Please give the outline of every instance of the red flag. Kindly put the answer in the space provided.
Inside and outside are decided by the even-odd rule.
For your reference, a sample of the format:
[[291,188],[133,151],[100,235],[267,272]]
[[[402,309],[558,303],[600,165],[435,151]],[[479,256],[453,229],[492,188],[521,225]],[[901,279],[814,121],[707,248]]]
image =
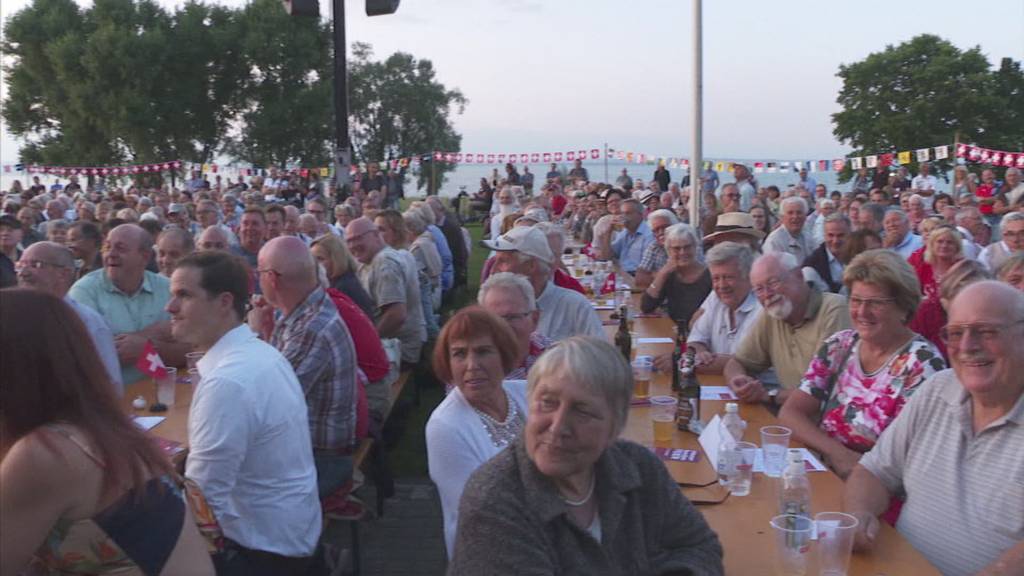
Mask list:
[[136,362],[136,367],[143,373],[152,378],[163,378],[168,373],[165,365],[152,342],[148,339],[141,355]]
[[551,153],[543,153],[542,158],[543,156],[543,161],[544,163],[548,163],[550,162],[552,157]]
[[570,151],[566,153],[566,156],[569,161],[574,161],[576,157],[576,153],[574,151]]
[[599,159],[600,155],[600,150],[598,149],[591,149],[591,159]]
[[520,163],[525,164],[529,162],[529,155],[526,153],[521,153],[519,156]]
[[557,162],[561,162],[563,157],[563,153],[561,152],[555,152],[554,155],[554,161]]
[[956,151],[956,156],[959,158],[964,158],[968,156],[970,151],[970,147],[964,144],[958,144]]
[[614,293],[616,288],[616,277],[614,272],[611,272],[607,277],[605,281],[600,290],[600,294]]
[[487,154],[487,163],[491,163],[491,164],[495,162],[495,154]]
[[892,153],[888,153],[879,155],[879,167],[883,168],[892,165],[894,156]]
[[530,158],[531,163],[536,163],[540,161],[540,157],[538,153],[531,153]]

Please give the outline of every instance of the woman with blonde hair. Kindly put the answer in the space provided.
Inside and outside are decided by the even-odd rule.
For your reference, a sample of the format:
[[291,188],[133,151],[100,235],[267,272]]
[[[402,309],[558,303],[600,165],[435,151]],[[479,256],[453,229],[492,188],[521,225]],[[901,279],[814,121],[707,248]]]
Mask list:
[[927,298],[938,298],[939,282],[944,274],[955,264],[963,258],[963,237],[956,228],[946,223],[937,227],[929,233],[922,260],[911,262],[920,281],[922,294]]
[[957,165],[954,169],[954,176],[951,188],[951,195],[955,203],[958,203],[961,198],[967,196],[974,196],[975,192],[975,184],[973,176],[969,173],[966,166],[962,165]]
[[324,269],[331,288],[337,289],[352,300],[372,319],[376,306],[371,296],[365,291],[356,274],[356,262],[342,239],[332,233],[328,233],[316,238],[311,245],[311,252],[318,262]]

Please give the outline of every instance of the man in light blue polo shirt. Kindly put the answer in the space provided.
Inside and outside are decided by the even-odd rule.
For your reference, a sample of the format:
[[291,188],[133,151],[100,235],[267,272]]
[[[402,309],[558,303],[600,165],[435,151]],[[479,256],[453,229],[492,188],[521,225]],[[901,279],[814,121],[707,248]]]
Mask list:
[[643,216],[643,207],[640,202],[634,199],[623,200],[620,206],[620,217],[623,221],[624,229],[614,235],[610,244],[611,253],[618,262],[621,269],[634,275],[648,246],[656,241]]
[[902,258],[907,259],[917,250],[923,246],[923,239],[912,232],[909,218],[906,213],[899,209],[893,208],[886,212],[883,221],[885,233],[885,247],[897,252]]
[[70,289],[69,296],[75,301],[93,309],[103,317],[113,332],[124,385],[128,385],[142,378],[142,373],[134,366],[148,340],[152,341],[167,366],[182,365],[189,347],[175,342],[169,331],[169,316],[164,309],[170,297],[168,279],[145,269],[152,255],[153,239],[145,230],[135,224],[124,224],[113,229],[108,235],[103,248],[104,268],[90,273],[78,280]]

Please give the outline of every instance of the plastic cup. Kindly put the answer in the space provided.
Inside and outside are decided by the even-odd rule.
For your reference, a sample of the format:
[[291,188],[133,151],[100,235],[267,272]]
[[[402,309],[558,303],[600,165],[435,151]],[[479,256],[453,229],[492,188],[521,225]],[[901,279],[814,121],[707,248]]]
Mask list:
[[641,398],[648,398],[650,394],[650,382],[653,370],[653,357],[646,355],[638,355],[632,362],[632,367],[634,382],[634,396]]
[[198,362],[205,354],[202,352],[190,352],[185,355],[187,367],[187,372],[189,375],[190,383],[194,385],[198,382],[199,377]]
[[814,516],[818,540],[817,546],[819,559],[820,572],[821,576],[846,576],[849,565],[855,535],[859,522],[857,518],[848,514],[837,512],[821,512]]
[[764,475],[771,477],[781,477],[786,465],[786,459],[792,430],[781,426],[765,426],[760,429],[764,466]]
[[624,306],[628,309],[631,303],[631,293],[629,289],[616,289],[615,295],[616,309],[619,310]]
[[814,529],[814,522],[809,517],[794,515],[780,515],[772,518],[770,524],[773,529],[775,539],[776,561],[776,574],[780,576],[804,576],[807,572],[811,547],[811,539]]
[[651,406],[650,411],[653,426],[654,442],[657,444],[670,444],[675,427],[675,414],[678,401],[675,397],[669,396],[655,396],[650,399]]
[[175,404],[175,396],[177,369],[172,366],[166,369],[166,374],[161,378],[156,379],[157,397],[157,403],[170,407]]
[[732,495],[737,496],[746,496],[750,494],[753,474],[753,467],[757,452],[757,446],[750,442],[741,441],[735,443],[726,455],[728,459],[726,468],[728,472],[726,484]]

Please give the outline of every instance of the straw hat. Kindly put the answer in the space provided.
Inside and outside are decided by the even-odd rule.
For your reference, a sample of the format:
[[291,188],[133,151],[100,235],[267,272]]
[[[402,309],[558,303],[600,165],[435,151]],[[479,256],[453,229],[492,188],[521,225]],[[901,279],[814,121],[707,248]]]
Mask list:
[[715,228],[713,233],[704,237],[703,241],[708,242],[729,234],[742,234],[750,236],[760,240],[764,237],[764,234],[754,228],[754,221],[750,214],[743,212],[728,212],[722,214],[717,217]]

